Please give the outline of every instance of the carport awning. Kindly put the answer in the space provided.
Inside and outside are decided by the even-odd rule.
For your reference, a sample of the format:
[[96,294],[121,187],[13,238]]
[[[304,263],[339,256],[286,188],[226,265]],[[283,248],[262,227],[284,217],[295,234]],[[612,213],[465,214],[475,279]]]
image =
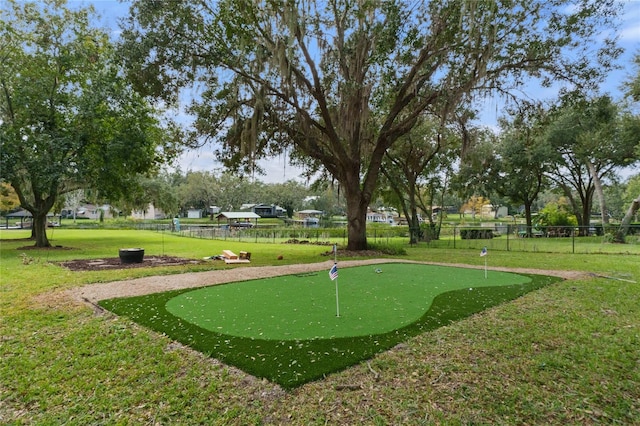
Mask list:
[[15,212],[6,214],[5,217],[10,219],[17,218],[24,218],[29,217],[31,219],[32,215],[29,211],[22,209]]
[[217,219],[238,220],[257,219],[262,218],[258,214],[251,212],[222,212],[216,216]]

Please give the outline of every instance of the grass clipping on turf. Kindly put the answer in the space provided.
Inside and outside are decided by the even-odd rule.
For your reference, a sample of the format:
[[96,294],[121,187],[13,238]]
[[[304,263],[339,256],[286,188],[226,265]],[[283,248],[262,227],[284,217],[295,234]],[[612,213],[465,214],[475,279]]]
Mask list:
[[185,289],[136,297],[112,299],[100,302],[101,306],[226,363],[290,389],[361,362],[418,334],[436,328],[513,299],[558,280],[559,278],[492,271],[486,279],[482,270],[404,263],[390,263],[374,265],[340,268],[337,283],[330,280],[328,273],[290,275],[191,289]]

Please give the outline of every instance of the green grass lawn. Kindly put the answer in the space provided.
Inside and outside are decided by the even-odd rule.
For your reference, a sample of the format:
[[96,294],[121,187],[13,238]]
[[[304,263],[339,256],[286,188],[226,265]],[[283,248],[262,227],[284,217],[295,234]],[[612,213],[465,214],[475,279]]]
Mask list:
[[[477,313],[431,329],[420,330],[399,344],[327,376],[286,392],[266,381],[257,379],[176,342],[171,336],[138,325],[129,318],[97,312],[88,305],[73,303],[59,292],[82,285],[146,276],[212,269],[212,264],[120,271],[72,272],[57,265],[62,260],[116,256],[118,248],[143,246],[148,254],[164,254],[198,259],[225,249],[252,251],[252,266],[326,261],[325,248],[308,245],[275,245],[199,240],[140,231],[69,230],[55,229],[51,241],[68,249],[21,250],[27,231],[0,231],[0,424],[40,424],[238,424],[639,424],[640,416],[640,342],[638,301],[640,297],[640,257],[636,254],[571,254],[538,252],[524,253],[489,250],[488,266],[575,270],[596,274],[583,279],[555,282],[489,308],[479,306]],[[406,246],[402,259],[483,265],[477,249],[430,249],[426,245]],[[342,289],[346,269],[341,268],[339,282]],[[443,306],[461,306],[448,300]]]

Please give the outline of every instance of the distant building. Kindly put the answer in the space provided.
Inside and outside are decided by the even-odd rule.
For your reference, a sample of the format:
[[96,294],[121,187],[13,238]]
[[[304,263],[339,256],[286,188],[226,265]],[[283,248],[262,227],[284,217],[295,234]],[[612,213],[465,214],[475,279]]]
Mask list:
[[300,218],[290,222],[295,224],[310,228],[318,228],[319,226],[320,220],[318,216],[320,216],[325,212],[318,210],[306,209],[308,210],[301,210],[296,212],[296,216]]
[[254,203],[245,203],[240,206],[239,211],[248,211],[253,209],[256,204]]
[[106,204],[99,206],[91,204],[83,204],[74,209],[73,207],[67,207],[61,211],[61,218],[82,219],[100,220],[100,218],[106,219],[113,218],[113,209],[110,205]]
[[134,219],[155,219],[153,220],[161,219],[165,219],[167,216],[165,212],[161,209],[156,207],[152,204],[149,204],[145,210],[135,210],[131,212],[131,217]]
[[301,210],[297,212],[298,215],[303,218],[310,217],[316,217],[321,215],[325,212],[318,210],[309,209],[305,210]]
[[258,204],[253,205],[252,210],[253,212],[263,218],[273,218],[282,217],[286,216],[286,210],[282,207],[275,205]]
[[188,209],[187,212],[187,218],[196,219],[202,218],[203,217],[203,213],[202,209]]
[[366,217],[366,221],[372,223],[386,223],[391,225],[395,225],[396,223],[392,214],[385,212],[379,213],[381,212],[376,212],[368,211]]
[[216,217],[219,223],[226,221],[226,225],[231,227],[238,228],[250,228],[257,225],[260,216],[255,213],[251,212],[220,212]]

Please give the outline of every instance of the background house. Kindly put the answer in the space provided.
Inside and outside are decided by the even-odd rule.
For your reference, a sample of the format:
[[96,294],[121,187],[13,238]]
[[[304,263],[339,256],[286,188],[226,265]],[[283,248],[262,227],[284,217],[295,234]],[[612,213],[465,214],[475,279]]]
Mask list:
[[286,210],[279,206],[273,204],[269,205],[263,204],[257,204],[252,207],[252,211],[256,214],[263,218],[271,218],[286,217]]
[[167,217],[165,213],[162,209],[156,207],[152,204],[149,204],[145,210],[136,210],[131,212],[131,217],[134,219],[164,219]]
[[61,218],[78,219],[88,219],[92,220],[109,219],[114,218],[114,210],[112,206],[108,204],[104,204],[99,206],[91,204],[82,204],[74,208],[75,207],[66,206],[61,212]]

